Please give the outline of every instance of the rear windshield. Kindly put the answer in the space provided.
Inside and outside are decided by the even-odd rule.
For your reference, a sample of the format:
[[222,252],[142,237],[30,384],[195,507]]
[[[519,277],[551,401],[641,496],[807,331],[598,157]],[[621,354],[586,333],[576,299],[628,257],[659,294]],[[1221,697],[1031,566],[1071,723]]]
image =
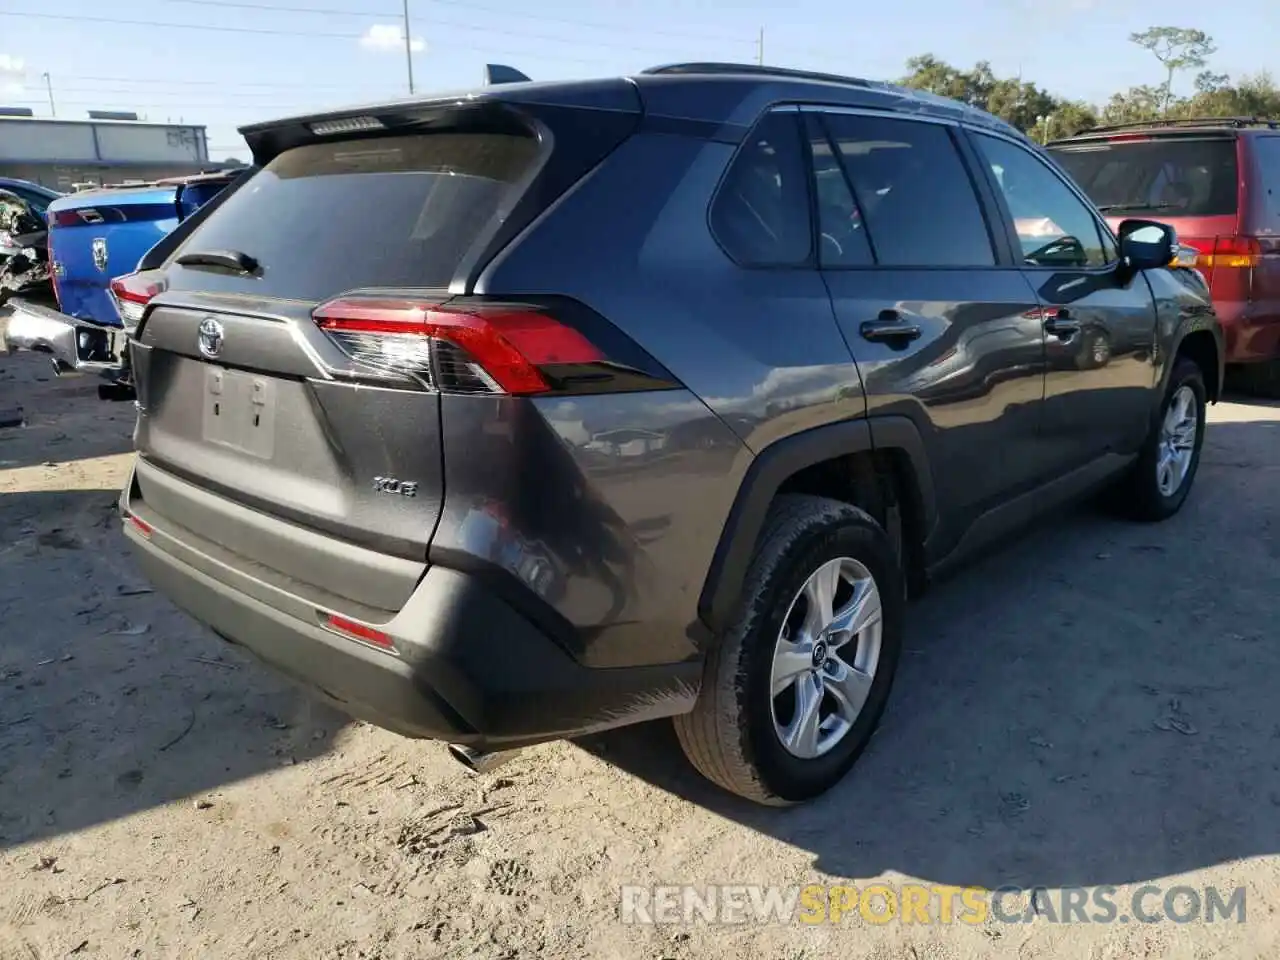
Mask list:
[[184,243],[177,254],[219,250],[246,253],[260,263],[261,276],[244,278],[218,269],[171,266],[169,276],[171,288],[246,292],[292,299],[321,300],[353,288],[371,286],[445,287],[479,235],[507,205],[511,185],[531,169],[538,147],[534,138],[508,134],[439,133],[423,135],[307,145],[282,153],[233,194]]
[[1237,207],[1237,169],[1235,140],[1228,138],[1205,139],[1161,138],[1143,141],[1116,141],[1050,147],[1056,158],[1104,214],[1125,215],[1149,214],[1164,217],[1197,217],[1235,214]]

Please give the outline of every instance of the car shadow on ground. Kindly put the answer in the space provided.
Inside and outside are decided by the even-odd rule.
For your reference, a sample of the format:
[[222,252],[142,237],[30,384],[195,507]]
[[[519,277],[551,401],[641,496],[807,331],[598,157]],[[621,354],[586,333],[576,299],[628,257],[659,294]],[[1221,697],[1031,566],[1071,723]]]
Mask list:
[[[581,747],[672,794],[813,854],[815,869],[832,876],[869,878],[889,870],[937,883],[999,887],[1095,885],[1143,881],[1280,851],[1280,714],[1275,710],[1280,651],[1275,622],[1280,519],[1280,421],[1211,424],[1196,489],[1182,513],[1164,524],[1135,526],[1081,507],[1045,522],[1024,539],[988,556],[938,586],[911,607],[906,649],[884,724],[850,776],[827,795],[800,808],[770,809],[743,802],[703,781],[684,760],[668,722],[653,723],[585,739]],[[743,877],[730,882],[778,882],[778,878]]]
[[49,838],[212,791],[221,786],[328,753],[334,736],[349,720],[270,674],[208,633],[149,590],[131,564],[115,511],[116,490],[7,493],[0,497],[0,739],[0,849]]

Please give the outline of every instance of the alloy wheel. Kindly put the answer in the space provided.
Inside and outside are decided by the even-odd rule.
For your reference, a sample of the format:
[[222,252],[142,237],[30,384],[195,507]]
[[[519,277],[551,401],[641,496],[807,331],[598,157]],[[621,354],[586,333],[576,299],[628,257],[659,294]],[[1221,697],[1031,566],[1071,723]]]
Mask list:
[[1183,384],[1174,394],[1166,410],[1161,427],[1156,466],[1157,486],[1162,496],[1171,497],[1178,491],[1187,476],[1193,456],[1198,426],[1198,412],[1195,393],[1190,386]]
[[828,753],[850,732],[866,701],[879,663],[883,622],[881,599],[876,582],[866,567],[854,558],[842,557],[823,564],[810,575],[792,600],[776,644],[770,677],[771,708],[775,732],[786,751],[799,758],[812,759]]

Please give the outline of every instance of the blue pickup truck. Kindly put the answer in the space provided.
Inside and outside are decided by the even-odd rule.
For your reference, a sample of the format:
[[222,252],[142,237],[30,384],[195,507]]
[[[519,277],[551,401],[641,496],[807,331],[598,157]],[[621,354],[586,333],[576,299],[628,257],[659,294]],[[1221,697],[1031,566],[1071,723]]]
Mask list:
[[12,300],[7,336],[10,348],[36,350],[51,354],[55,371],[60,374],[97,372],[106,379],[99,392],[106,399],[129,399],[132,395],[125,344],[134,325],[127,283],[120,280],[137,270],[149,255],[163,257],[185,232],[179,226],[193,226],[210,202],[252,169],[241,169],[169,179],[143,184],[99,188],[59,197],[48,204],[49,248],[57,311],[28,300]]

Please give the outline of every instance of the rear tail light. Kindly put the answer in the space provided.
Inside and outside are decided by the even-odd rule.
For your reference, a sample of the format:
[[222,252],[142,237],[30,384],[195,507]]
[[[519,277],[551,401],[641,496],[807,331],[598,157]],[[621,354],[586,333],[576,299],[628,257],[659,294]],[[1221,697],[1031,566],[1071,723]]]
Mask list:
[[165,289],[164,284],[151,275],[143,273],[134,273],[121,276],[111,280],[109,288],[118,313],[127,330],[136,327],[141,320],[150,301]]
[[334,631],[386,650],[394,650],[394,644],[389,634],[370,626],[336,614],[321,612],[322,620],[325,626]]
[[61,294],[59,288],[59,274],[62,266],[55,260],[54,255],[52,239],[52,234],[50,231],[47,236],[46,245],[47,258],[49,265],[49,273],[50,283],[55,300],[61,308]]
[[59,226],[69,226],[94,225],[101,224],[105,219],[98,211],[91,209],[83,210],[67,210],[54,212],[49,215],[52,224]]
[[1250,269],[1258,266],[1262,254],[1260,242],[1254,237],[1218,237],[1215,242],[1210,265],[1215,268]]
[[150,525],[135,515],[129,514],[126,519],[128,523],[144,537],[149,539],[152,535],[153,529]]
[[1182,244],[1197,251],[1193,263],[1185,263],[1183,257],[1179,256],[1178,265],[1196,267],[1205,278],[1215,298],[1234,301],[1251,299],[1254,270],[1261,262],[1262,248],[1258,238],[1240,236],[1201,238],[1182,238]]
[[460,393],[534,395],[551,392],[559,371],[608,362],[601,350],[579,331],[536,307],[506,304],[468,303],[464,305],[443,305],[410,299],[346,297],[324,303],[313,312],[314,320],[346,355],[361,365],[392,375],[411,377],[442,391]]
[[1183,249],[1195,254],[1194,263],[1183,263],[1187,256],[1180,251],[1179,265],[1207,268],[1250,269],[1258,266],[1262,253],[1260,242],[1254,237],[1218,237],[1216,238],[1181,238]]

